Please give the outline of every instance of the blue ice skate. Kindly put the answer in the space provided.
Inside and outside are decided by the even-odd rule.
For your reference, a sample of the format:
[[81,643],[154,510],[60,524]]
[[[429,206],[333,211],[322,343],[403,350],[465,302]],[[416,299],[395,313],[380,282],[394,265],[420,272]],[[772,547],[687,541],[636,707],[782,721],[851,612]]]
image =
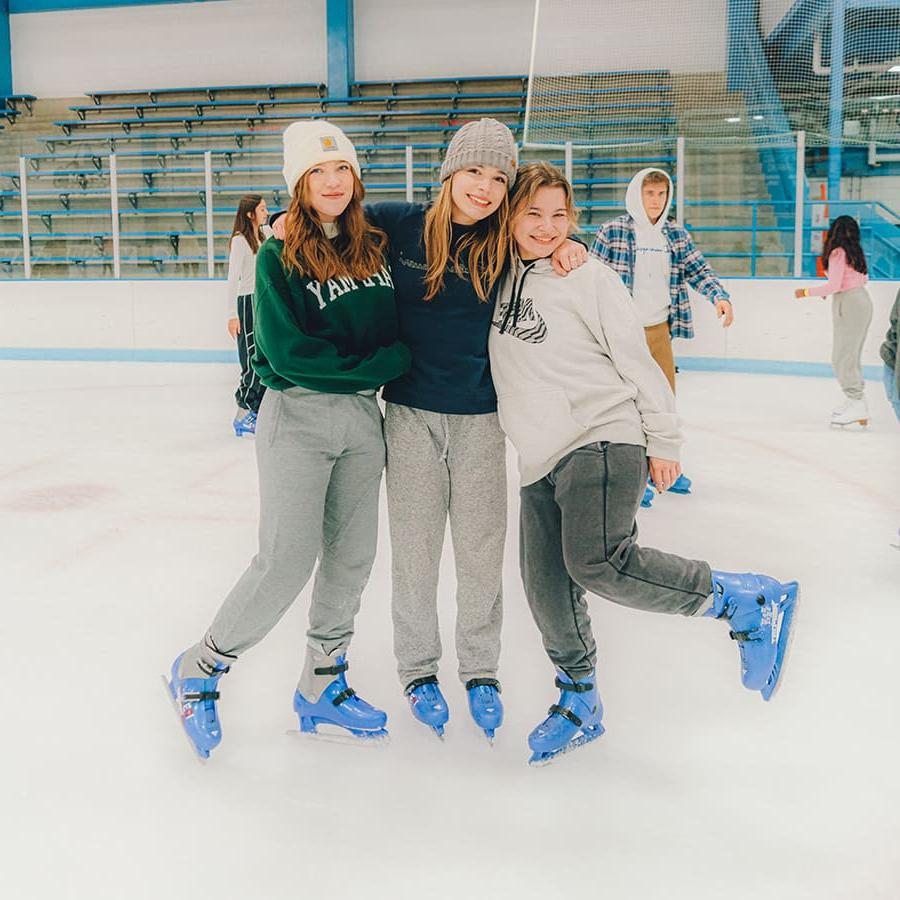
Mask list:
[[792,628],[799,596],[798,582],[781,583],[769,576],[750,573],[739,574],[712,571],[713,607],[705,615],[725,619],[731,627],[730,636],[739,643],[742,682],[749,690],[760,691],[764,700],[769,700],[777,690],[784,670],[792,635]]
[[472,678],[466,684],[470,713],[476,725],[483,730],[489,742],[493,744],[496,729],[502,725],[503,719],[503,705],[500,697],[501,689],[498,681],[493,678]]
[[405,690],[413,714],[417,720],[430,727],[439,738],[443,738],[444,728],[449,719],[449,709],[438,683],[437,677],[432,675],[416,679],[409,684]]
[[318,734],[317,725],[333,725],[344,729],[355,738],[370,740],[384,740],[388,734],[386,729],[387,715],[358,696],[352,688],[348,687],[345,675],[349,665],[342,654],[336,658],[333,666],[313,669],[316,676],[329,674],[337,676],[326,686],[316,703],[310,702],[297,690],[294,695],[293,708],[299,717],[301,734]]
[[692,484],[691,480],[683,474],[680,474],[676,480],[667,490],[669,492],[685,495],[690,494]]
[[167,682],[168,690],[179,716],[185,732],[195,751],[201,760],[205,760],[221,741],[222,733],[216,705],[219,695],[217,688],[219,678],[230,670],[226,667],[217,668],[212,676],[205,678],[196,677],[180,678],[179,671],[183,653],[175,659],[171,669],[171,677]]
[[781,675],[785,668],[789,657],[793,638],[793,627],[796,621],[796,613],[799,596],[799,585],[796,581],[780,585],[783,593],[780,601],[782,617],[777,636],[777,647],[775,663],[767,681],[761,692],[762,698],[766,701],[770,701],[781,685]]
[[595,740],[603,734],[605,730],[602,724],[603,706],[595,686],[595,672],[574,681],[560,669],[555,684],[561,691],[558,703],[550,707],[548,717],[532,731],[528,738],[528,744],[533,753],[528,763],[533,766],[547,765],[559,756]]
[[247,410],[245,415],[236,417],[233,421],[233,426],[236,437],[241,437],[246,434],[254,436],[255,432],[257,417],[257,413],[251,410]]
[[654,490],[648,485],[645,489],[640,504],[641,508],[651,508],[654,497]]

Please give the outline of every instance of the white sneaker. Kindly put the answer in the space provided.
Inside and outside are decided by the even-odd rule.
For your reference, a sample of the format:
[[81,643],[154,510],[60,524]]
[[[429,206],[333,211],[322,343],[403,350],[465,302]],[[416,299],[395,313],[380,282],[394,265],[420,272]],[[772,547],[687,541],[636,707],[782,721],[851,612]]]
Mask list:
[[843,426],[857,423],[864,426],[868,424],[868,409],[864,398],[858,399],[849,399],[840,407],[832,413],[831,424]]

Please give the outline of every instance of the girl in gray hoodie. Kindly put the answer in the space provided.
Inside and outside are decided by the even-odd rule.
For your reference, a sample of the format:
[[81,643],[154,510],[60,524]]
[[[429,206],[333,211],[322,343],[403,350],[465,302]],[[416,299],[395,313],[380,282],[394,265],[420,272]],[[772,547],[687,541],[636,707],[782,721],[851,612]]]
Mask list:
[[631,298],[618,275],[595,258],[563,279],[553,271],[549,258],[575,225],[572,188],[558,169],[539,163],[521,167],[509,201],[515,259],[498,293],[489,346],[500,424],[518,452],[521,478],[520,561],[525,592],[547,652],[556,667],[560,699],[528,738],[534,764],[541,764],[602,734],[602,708],[594,678],[596,650],[584,595],[586,590],[635,609],[727,620],[740,648],[743,685],[770,700],[783,671],[799,587],[764,575],[714,572],[706,561],[690,560],[638,545],[635,517],[649,473],[658,490],[665,490],[680,476],[679,453],[682,437],[671,388],[649,350]]

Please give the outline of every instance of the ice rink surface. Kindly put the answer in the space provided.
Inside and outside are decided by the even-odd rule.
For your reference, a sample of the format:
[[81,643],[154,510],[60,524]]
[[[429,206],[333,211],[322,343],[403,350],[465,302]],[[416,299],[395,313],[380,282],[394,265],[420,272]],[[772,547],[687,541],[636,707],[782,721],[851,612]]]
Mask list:
[[508,898],[601,897],[613,900],[897,900],[900,896],[900,551],[900,432],[877,382],[867,385],[873,421],[867,431],[831,431],[826,422],[839,393],[830,379],[685,372],[679,378],[679,405],[686,424],[685,470],[696,486],[692,497],[664,496],[640,516],[641,541],[732,570],[754,570],[801,582],[801,616],[783,689],[770,705],[740,687],[737,649],[721,623],[642,614],[592,599],[607,734],[547,769],[529,769],[525,738],[558,696],[517,576],[515,464],[510,460],[502,677],[507,718],[492,749],[471,724],[455,673],[453,556],[446,553],[440,595],[445,652],[441,675],[452,713],[445,744],[412,720],[395,677],[390,624],[390,559],[384,510],[379,553],[351,647],[351,685],[388,712],[392,741],[384,748],[346,747],[291,738],[291,699],[303,652],[308,589],[276,629],[220,682],[224,741],[205,767],[190,753],[159,679],[177,653],[198,639],[255,550],[257,503],[253,442],[230,436],[234,366],[3,362],[0,369],[4,432],[0,460],[2,571],[0,894],[9,900],[372,898]]

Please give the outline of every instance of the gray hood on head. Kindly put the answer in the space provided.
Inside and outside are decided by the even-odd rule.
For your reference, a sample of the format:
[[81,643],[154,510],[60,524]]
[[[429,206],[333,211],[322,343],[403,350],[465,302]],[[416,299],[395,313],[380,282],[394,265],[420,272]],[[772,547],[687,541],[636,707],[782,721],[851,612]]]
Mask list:
[[667,203],[655,226],[660,228],[664,225],[667,219],[672,199],[673,190],[670,176],[661,169],[650,167],[641,170],[634,175],[627,189],[625,203],[627,211],[632,217],[638,226],[651,228],[655,225],[650,221],[644,209],[641,193],[644,179],[650,172],[658,172],[664,176],[668,183],[668,192]]

